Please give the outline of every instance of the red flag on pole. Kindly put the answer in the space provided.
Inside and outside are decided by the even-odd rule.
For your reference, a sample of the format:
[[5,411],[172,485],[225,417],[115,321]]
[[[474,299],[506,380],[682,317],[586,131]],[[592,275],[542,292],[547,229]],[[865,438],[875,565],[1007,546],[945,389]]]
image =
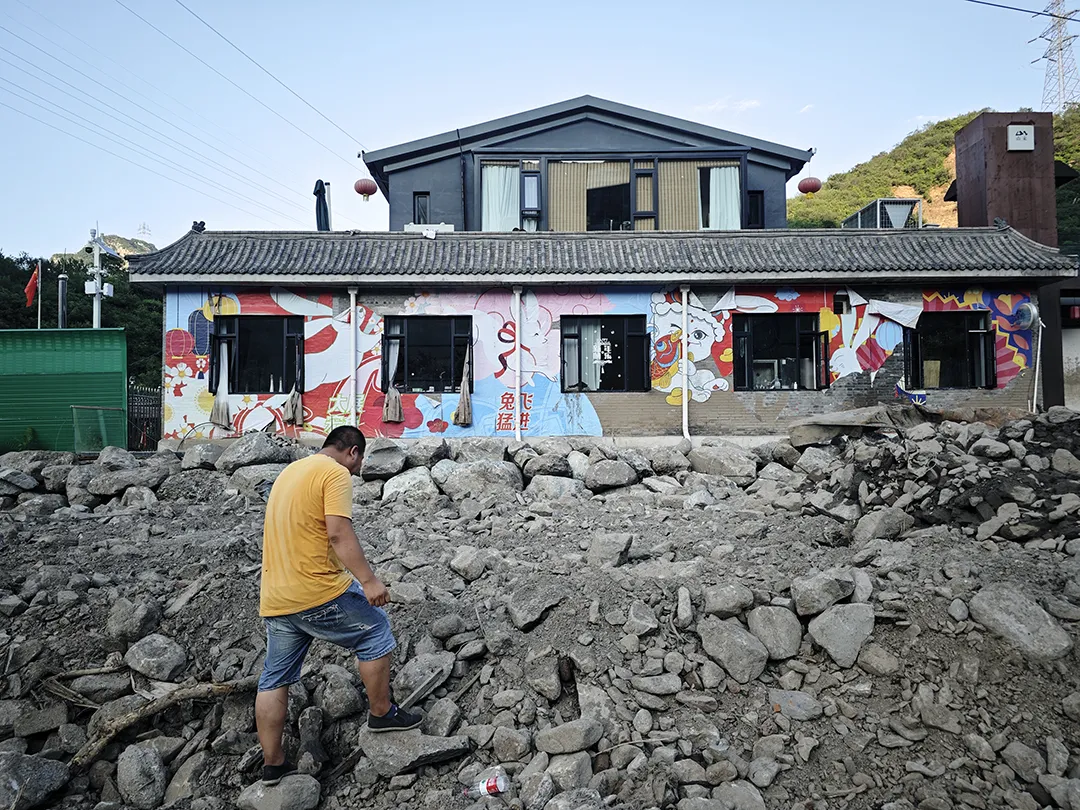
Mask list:
[[40,264],[39,263],[27,285],[24,289],[27,301],[26,306],[28,307],[32,306],[38,287],[39,282]]

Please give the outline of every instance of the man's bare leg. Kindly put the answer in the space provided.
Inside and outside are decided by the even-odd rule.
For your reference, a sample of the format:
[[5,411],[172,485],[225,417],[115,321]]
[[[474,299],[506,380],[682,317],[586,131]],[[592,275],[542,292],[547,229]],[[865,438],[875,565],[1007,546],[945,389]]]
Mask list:
[[258,692],[255,703],[255,716],[259,741],[263,752],[264,764],[274,766],[284,764],[285,756],[282,745],[283,732],[287,717],[288,699],[288,686],[283,686],[276,689]]
[[391,654],[387,654],[381,658],[370,661],[357,661],[357,668],[365,686],[369,703],[369,710],[372,715],[379,717],[386,715],[391,709],[389,681],[391,662]]

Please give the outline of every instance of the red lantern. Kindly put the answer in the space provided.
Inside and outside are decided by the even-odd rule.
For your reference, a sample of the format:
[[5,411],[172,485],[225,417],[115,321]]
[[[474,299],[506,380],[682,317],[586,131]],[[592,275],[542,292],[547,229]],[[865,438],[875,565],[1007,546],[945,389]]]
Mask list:
[[354,190],[359,194],[363,196],[365,201],[367,201],[370,195],[377,193],[378,188],[375,182],[369,178],[364,178],[356,181],[354,185]]
[[1073,320],[1080,321],[1080,306],[1075,305],[1070,307],[1070,319]]
[[819,191],[822,187],[822,181],[815,177],[807,177],[800,181],[798,185],[798,191],[804,194],[811,195]]
[[183,329],[176,328],[168,331],[165,336],[165,345],[166,355],[171,359],[176,360],[184,357],[194,349],[195,345],[195,338],[191,333]]

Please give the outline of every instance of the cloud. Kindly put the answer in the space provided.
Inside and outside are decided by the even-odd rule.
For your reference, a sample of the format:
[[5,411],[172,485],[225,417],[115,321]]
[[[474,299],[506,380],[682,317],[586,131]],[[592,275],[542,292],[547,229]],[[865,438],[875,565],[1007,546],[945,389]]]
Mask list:
[[725,97],[708,103],[696,105],[694,111],[700,113],[713,113],[725,111],[732,111],[736,113],[741,113],[761,106],[761,101],[757,99],[745,99],[733,100],[729,97]]
[[814,108],[815,104],[807,104],[799,110],[799,114],[804,114],[810,111]]

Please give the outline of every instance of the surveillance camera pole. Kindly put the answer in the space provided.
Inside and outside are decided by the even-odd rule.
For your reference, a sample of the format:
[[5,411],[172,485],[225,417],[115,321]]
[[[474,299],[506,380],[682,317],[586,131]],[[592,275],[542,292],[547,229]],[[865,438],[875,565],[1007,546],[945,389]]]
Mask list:
[[94,266],[92,271],[94,278],[93,319],[93,329],[101,329],[102,272],[100,254],[100,249],[97,238],[97,233],[96,229],[91,229],[90,233],[93,246],[93,252]]

